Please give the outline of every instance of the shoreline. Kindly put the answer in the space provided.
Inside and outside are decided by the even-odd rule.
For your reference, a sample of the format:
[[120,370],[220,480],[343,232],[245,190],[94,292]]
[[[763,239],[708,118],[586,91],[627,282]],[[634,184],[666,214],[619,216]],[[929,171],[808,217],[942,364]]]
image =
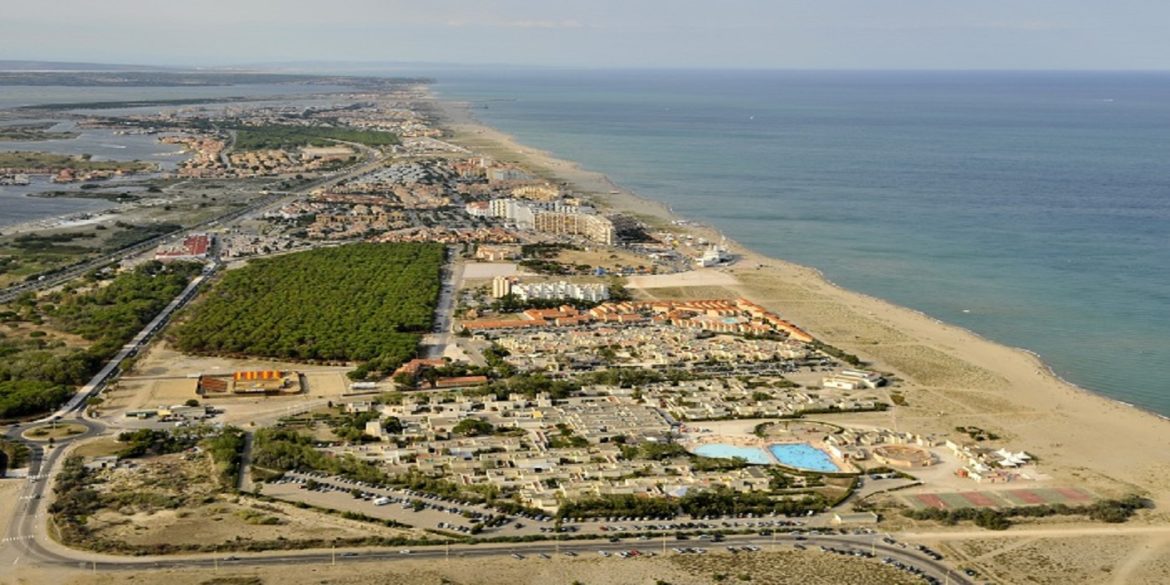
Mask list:
[[[896,304],[886,299],[864,292],[847,288],[832,280],[819,268],[769,256],[747,247],[735,240],[726,237],[727,247],[735,251],[746,251],[741,255],[741,260],[750,256],[783,263],[799,269],[813,272],[820,280],[844,293],[866,297],[872,301],[888,304],[899,309],[912,312],[941,326],[953,329],[993,344],[1017,351],[1034,360],[1036,365],[1058,381],[1074,389],[1170,422],[1170,416],[1112,397],[1077,384],[1060,375],[1043,358],[1038,352],[1024,347],[1009,345],[967,328],[942,320],[916,308]],[[676,219],[686,221],[687,225],[677,227],[688,227],[715,232],[723,236],[721,231],[701,219],[689,218],[676,213],[669,204],[648,198],[618,184],[602,172],[585,168],[580,163],[557,158],[556,154],[524,145],[514,136],[487,124],[475,117],[467,103],[435,96],[434,101],[461,110],[469,124],[485,128],[497,133],[518,146],[573,166],[577,172],[593,174],[624,196],[639,199],[643,204],[662,207],[665,212]],[[604,198],[613,194],[589,194],[589,196]],[[619,206],[615,206],[611,211],[623,211]]]
[[[740,285],[732,288],[809,328],[818,338],[860,354],[881,370],[893,369],[906,380],[898,364],[882,358],[879,343],[861,344],[843,339],[842,332],[825,331],[824,327],[796,315],[801,312],[781,299],[767,300],[750,296],[754,286],[743,278],[766,270],[784,278],[803,279],[810,289],[824,289],[827,298],[801,299],[797,302],[828,304],[837,300],[848,309],[868,308],[868,315],[857,315],[862,320],[892,329],[902,340],[896,343],[922,344],[925,349],[947,355],[1000,379],[966,388],[962,380],[917,381],[910,399],[916,402],[919,385],[928,390],[945,386],[944,394],[983,393],[995,396],[988,402],[1016,402],[1006,415],[1058,418],[1059,433],[1009,432],[1023,441],[1013,447],[1043,451],[1040,442],[1064,439],[1065,432],[1092,425],[1110,446],[1133,453],[1135,444],[1150,443],[1151,449],[1170,440],[1170,417],[1074,384],[1060,376],[1037,353],[1026,348],[1005,345],[973,331],[935,318],[927,313],[846,288],[828,279],[819,269],[767,256],[728,238],[725,246],[740,258],[735,265],[718,269],[735,277]],[[519,164],[541,175],[567,184],[592,197],[600,207],[637,216],[645,222],[648,215],[665,223],[682,219],[688,224],[670,226],[682,232],[723,235],[705,221],[678,216],[668,204],[644,197],[620,185],[602,173],[523,144],[511,135],[476,120],[470,104],[431,93],[441,125],[455,134],[451,140],[498,159]],[[1137,467],[1151,466],[1136,474],[1144,481],[1134,481],[1133,473],[1103,472],[1108,479],[1134,487],[1141,486],[1155,499],[1170,504],[1170,487],[1155,479],[1154,468],[1170,473],[1170,463],[1133,461]],[[938,418],[988,418],[997,423],[995,409],[970,408],[966,413],[940,410]],[[1062,460],[1079,455],[1044,453],[1045,461],[1061,461],[1062,467],[1086,469]],[[1086,463],[1104,463],[1108,458],[1081,454]],[[1073,412],[1086,419],[1082,425],[1068,419]],[[502,152],[487,152],[479,142],[486,142]],[[986,354],[970,359],[977,351]]]

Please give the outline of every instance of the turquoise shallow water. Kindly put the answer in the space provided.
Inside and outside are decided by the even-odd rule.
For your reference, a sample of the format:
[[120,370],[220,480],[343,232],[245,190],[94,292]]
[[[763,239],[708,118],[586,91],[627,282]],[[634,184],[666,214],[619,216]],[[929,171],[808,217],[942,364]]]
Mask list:
[[579,162],[646,196],[670,204],[680,215],[709,222],[734,239],[762,253],[816,267],[837,284],[908,306],[1001,342],[1037,352],[1058,374],[1088,389],[1170,416],[1170,381],[1152,374],[1170,365],[1170,73],[954,73],[513,71],[437,75],[440,96],[473,102],[475,116],[533,146]]
[[787,466],[800,469],[823,472],[839,472],[840,468],[834,463],[828,454],[805,443],[790,443],[788,444],[777,444],[769,446],[768,450],[779,462]]
[[695,454],[707,457],[728,459],[738,457],[745,459],[749,463],[759,465],[767,465],[773,463],[764,451],[755,447],[746,447],[713,443],[698,446],[693,451]]

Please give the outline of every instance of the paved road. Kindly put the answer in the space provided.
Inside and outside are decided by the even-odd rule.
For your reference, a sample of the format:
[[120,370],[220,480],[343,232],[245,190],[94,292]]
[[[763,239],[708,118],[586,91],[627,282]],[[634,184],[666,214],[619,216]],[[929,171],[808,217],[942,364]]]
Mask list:
[[457,256],[458,247],[452,246],[447,249],[448,262],[444,266],[442,270],[441,289],[435,312],[435,320],[432,332],[424,337],[423,342],[424,346],[422,353],[424,358],[441,358],[452,337],[451,329],[453,322],[457,285],[462,279],[464,264]]
[[245,208],[233,211],[173,233],[160,236],[126,247],[80,264],[65,268],[58,272],[44,276],[43,279],[19,283],[0,290],[0,304],[10,302],[25,293],[44,290],[54,287],[94,269],[135,256],[166,242],[177,240],[187,234],[200,231],[218,224],[231,222],[247,214],[283,201],[287,198],[288,194],[273,194]]
[[[70,417],[61,424],[76,424],[84,427],[85,431],[77,435],[57,440],[54,446],[39,442],[25,442],[30,447],[28,480],[18,493],[19,502],[6,532],[6,539],[13,539],[0,559],[0,564],[10,566],[4,561],[11,556],[13,565],[40,546],[36,541],[46,522],[46,507],[43,497],[51,491],[52,472],[67,444],[98,436],[106,430],[102,423],[84,418],[77,413]],[[9,439],[19,439],[22,432],[33,424],[10,426],[4,433]]]
[[341,181],[370,171],[382,165],[384,159],[376,152],[371,149],[367,153],[367,161],[336,175],[328,175],[313,181],[292,192],[276,192],[245,207],[216,217],[173,233],[156,237],[121,249],[64,269],[56,273],[44,275],[42,279],[19,283],[0,290],[0,304],[10,302],[26,292],[34,292],[52,288],[94,269],[132,257],[166,242],[176,240],[190,233],[200,231],[217,225],[230,223],[247,215],[287,204],[317,188],[329,186]]
[[[60,441],[55,448],[46,449],[40,444],[31,445],[29,480],[19,494],[18,508],[9,525],[5,541],[0,547],[0,566],[10,566],[22,563],[73,568],[83,567],[95,571],[119,571],[164,568],[216,568],[222,566],[259,566],[289,564],[317,564],[333,562],[390,562],[407,559],[439,559],[453,557],[499,557],[520,554],[537,563],[541,562],[539,554],[555,555],[570,552],[582,555],[596,555],[602,550],[612,553],[634,549],[659,553],[674,547],[701,547],[712,549],[727,546],[755,545],[767,550],[801,544],[813,549],[819,546],[872,552],[879,558],[888,557],[919,568],[940,581],[964,585],[971,582],[944,563],[930,559],[915,550],[881,542],[876,535],[813,535],[807,536],[778,532],[770,536],[748,535],[728,535],[723,543],[696,540],[678,541],[671,537],[647,540],[627,539],[619,542],[574,540],[557,542],[460,544],[411,549],[409,556],[399,549],[373,548],[333,550],[277,551],[267,553],[166,556],[160,557],[122,557],[65,549],[57,545],[45,546],[46,497],[51,489],[51,472],[59,463],[65,444],[93,437],[107,431],[100,422],[88,420],[75,411],[62,421],[85,426],[86,432]],[[7,435],[14,438],[28,425],[8,428]]]
[[[446,559],[521,556],[535,563],[541,563],[540,553],[551,556],[569,553],[580,556],[598,555],[601,550],[614,555],[619,552],[634,550],[662,555],[662,543],[638,542],[561,542],[437,546],[425,548],[397,549],[356,549],[304,551],[267,554],[241,554],[189,557],[87,559],[83,554],[78,557],[64,556],[40,547],[36,541],[28,541],[27,557],[41,564],[83,568],[97,572],[189,568],[207,569],[285,565],[363,562],[392,562],[423,559],[440,561]],[[872,550],[879,558],[887,556],[918,567],[938,581],[966,585],[971,581],[940,563],[911,554],[899,547],[880,544],[872,547],[866,543],[828,537],[808,539],[804,544],[814,548],[818,546]],[[706,543],[705,547],[711,550],[727,545],[737,546],[754,545],[766,550],[791,544],[760,537],[729,537],[725,542],[716,544]],[[614,563],[629,562],[613,558]],[[692,542],[684,546],[698,546]]]
[[169,321],[176,311],[193,299],[198,289],[217,268],[217,264],[212,263],[205,269],[204,273],[194,278],[182,292],[174,299],[105,365],[101,370],[68,401],[54,413],[33,422],[38,423],[51,421],[83,407],[86,400],[99,393],[120,370],[122,362],[128,358],[137,354]]
[[244,437],[244,444],[241,453],[237,489],[242,492],[248,492],[252,491],[251,466],[253,439],[253,433],[249,432],[245,432]]
[[[284,564],[316,564],[328,562],[383,562],[417,558],[480,557],[574,553],[595,554],[602,550],[614,553],[634,549],[649,551],[671,546],[703,546],[709,548],[726,545],[771,547],[795,544],[796,536],[784,534],[767,537],[751,535],[731,535],[721,544],[690,541],[679,543],[630,540],[614,543],[606,541],[577,541],[501,544],[455,545],[444,547],[418,548],[408,555],[396,549],[363,549],[351,551],[305,551],[231,555],[229,560],[222,555],[178,556],[150,558],[103,555],[45,546],[45,495],[49,493],[51,478],[67,443],[93,437],[105,431],[102,424],[84,418],[79,408],[89,396],[98,392],[117,372],[121,361],[135,353],[160,330],[175,311],[192,298],[205,276],[199,277],[154,320],[115,356],[98,375],[54,415],[40,419],[41,423],[56,418],[62,422],[79,424],[87,428],[84,433],[59,441],[56,447],[47,449],[38,444],[31,445],[29,480],[20,493],[18,507],[9,526],[2,554],[14,564],[25,562],[66,567],[83,567],[96,571],[138,570],[160,568],[279,565]],[[808,536],[805,545],[871,550],[880,557],[887,556],[920,568],[938,579],[960,584],[970,583],[942,563],[928,558],[912,550],[877,542],[870,536]],[[279,205],[306,192],[368,171],[382,164],[378,158],[360,165],[343,174],[314,181],[291,194],[276,194],[257,204],[194,227],[190,231],[218,222],[231,221],[265,208]],[[449,340],[455,285],[461,277],[462,265],[456,262],[446,268],[436,324],[439,352]],[[90,269],[78,267],[15,292],[45,288]],[[159,242],[152,240],[114,254],[117,258],[135,254]],[[30,424],[12,426],[6,431],[9,437],[18,437]],[[11,290],[6,289],[0,296],[1,303]],[[108,257],[95,265],[112,261]]]

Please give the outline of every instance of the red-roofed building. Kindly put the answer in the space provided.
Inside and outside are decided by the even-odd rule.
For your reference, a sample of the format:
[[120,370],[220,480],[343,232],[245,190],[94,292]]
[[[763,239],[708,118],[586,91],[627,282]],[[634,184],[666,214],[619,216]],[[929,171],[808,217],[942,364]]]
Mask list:
[[155,252],[155,259],[164,262],[180,260],[199,260],[206,259],[213,243],[212,236],[204,233],[188,235],[182,242],[172,246],[161,248]]

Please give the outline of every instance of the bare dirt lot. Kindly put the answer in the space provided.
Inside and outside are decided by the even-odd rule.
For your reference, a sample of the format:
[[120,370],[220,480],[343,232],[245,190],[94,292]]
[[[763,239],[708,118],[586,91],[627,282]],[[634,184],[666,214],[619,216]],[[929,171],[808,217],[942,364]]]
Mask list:
[[[327,366],[256,359],[243,359],[187,355],[173,349],[164,341],[159,341],[143,354],[133,370],[104,394],[103,414],[116,417],[128,411],[181,404],[190,399],[196,399],[227,411],[226,423],[244,423],[271,415],[286,413],[308,404],[336,399],[349,391],[349,381],[345,375],[351,366]],[[299,394],[265,397],[202,397],[196,394],[197,374],[225,375],[236,371],[275,370],[300,372],[304,374],[305,391]]]
[[464,265],[463,279],[468,280],[472,280],[491,279],[498,276],[513,276],[517,275],[521,272],[516,264],[512,263],[479,263],[469,262]]
[[587,265],[594,268],[601,267],[609,271],[615,271],[625,267],[636,267],[648,265],[646,258],[620,250],[601,248],[590,250],[563,250],[557,255],[556,260],[565,264],[578,265]]
[[1158,584],[1170,582],[1170,535],[1136,535],[1001,538],[976,539],[946,544],[943,548],[966,567],[973,567],[983,575],[1003,583],[1063,584],[1068,583],[1135,584]]
[[132,546],[147,546],[160,543],[195,546],[229,542],[360,538],[368,536],[381,536],[389,538],[410,536],[413,532],[334,517],[280,503],[269,503],[223,493],[207,458],[201,454],[176,454],[135,461],[134,466],[101,471],[102,482],[96,488],[104,494],[118,494],[118,508],[104,508],[89,519],[88,526],[95,531],[97,538],[124,542]]
[[723,271],[712,269],[700,269],[676,274],[660,275],[641,275],[629,277],[629,288],[641,289],[704,286],[734,286],[739,283],[734,276]]

